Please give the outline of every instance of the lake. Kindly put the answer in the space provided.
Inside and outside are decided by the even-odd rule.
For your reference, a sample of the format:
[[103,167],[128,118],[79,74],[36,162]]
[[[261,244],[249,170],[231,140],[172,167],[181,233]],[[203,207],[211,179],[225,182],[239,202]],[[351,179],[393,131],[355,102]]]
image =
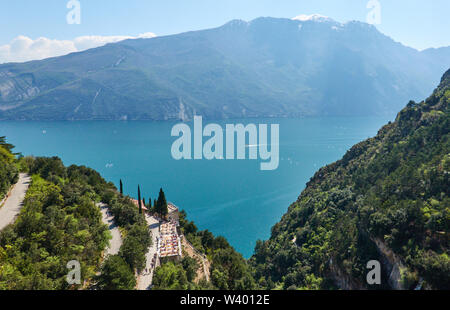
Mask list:
[[[280,160],[278,169],[271,171],[260,171],[260,160],[174,160],[171,155],[171,146],[176,138],[171,136],[171,130],[175,122],[115,121],[69,121],[34,122],[6,121],[0,122],[0,136],[6,135],[8,142],[16,145],[15,151],[25,155],[46,156],[60,156],[66,165],[74,164],[92,167],[101,173],[104,178],[118,185],[119,179],[123,180],[125,193],[136,197],[138,183],[144,198],[156,199],[160,186],[164,189],[167,199],[188,212],[189,219],[194,220],[199,229],[208,229],[216,235],[224,235],[234,247],[247,258],[251,256],[257,239],[267,239],[270,235],[270,229],[287,210],[288,206],[296,200],[310,178],[320,167],[340,159],[352,145],[376,134],[383,124],[389,121],[389,117],[312,117],[299,119],[257,119],[213,121],[225,127],[226,123],[280,124]],[[204,119],[204,126],[209,123]]]

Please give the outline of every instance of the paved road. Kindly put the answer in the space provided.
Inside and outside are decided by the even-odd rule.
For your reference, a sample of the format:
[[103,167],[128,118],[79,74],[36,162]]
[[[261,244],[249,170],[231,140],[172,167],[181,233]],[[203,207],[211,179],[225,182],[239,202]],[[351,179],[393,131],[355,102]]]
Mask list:
[[118,227],[115,223],[113,215],[109,212],[108,207],[106,204],[102,203],[98,203],[97,206],[100,207],[102,215],[102,220],[104,224],[108,225],[112,238],[108,247],[105,252],[105,256],[110,255],[115,255],[119,253],[120,248],[122,244],[122,241],[121,234]]
[[[147,290],[151,288],[154,269],[151,265],[152,264],[152,260],[157,250],[157,243],[156,239],[160,237],[159,228],[160,223],[154,216],[148,216],[146,213],[145,217],[151,231],[152,237],[152,245],[149,249],[146,255],[146,266],[138,277],[138,281],[137,286],[138,290]],[[155,267],[159,265],[159,260],[157,258]]]
[[26,193],[31,182],[31,178],[26,174],[20,173],[18,182],[14,186],[9,196],[6,200],[4,204],[0,209],[0,230],[4,229],[5,227],[14,222],[15,219],[23,205],[23,201]]

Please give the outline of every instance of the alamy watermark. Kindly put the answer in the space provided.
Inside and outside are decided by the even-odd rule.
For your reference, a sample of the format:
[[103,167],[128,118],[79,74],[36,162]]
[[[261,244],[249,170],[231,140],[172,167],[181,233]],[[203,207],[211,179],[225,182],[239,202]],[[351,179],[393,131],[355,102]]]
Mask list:
[[375,284],[380,285],[381,283],[381,265],[379,261],[375,260],[372,260],[367,263],[366,268],[371,270],[367,273],[366,280],[369,285],[373,285]]
[[78,260],[73,260],[68,262],[66,266],[69,271],[66,277],[66,280],[69,285],[72,285],[77,284],[77,285],[81,284],[81,266]]
[[68,24],[81,24],[81,5],[80,1],[76,0],[70,0],[69,2],[68,0],[66,7],[71,10],[67,13],[66,17],[66,20]]
[[366,6],[370,10],[366,18],[367,23],[374,25],[378,25],[381,24],[381,5],[379,1],[377,0],[369,0]]
[[[171,153],[173,158],[177,160],[183,159],[188,160],[192,159],[197,160],[204,159],[211,160],[215,159],[220,160],[232,160],[236,159],[241,160],[247,159],[247,152],[249,160],[257,160],[258,158],[263,161],[260,165],[260,170],[276,170],[279,165],[279,124],[270,124],[270,144],[268,141],[268,124],[262,124],[257,125],[253,124],[226,124],[225,129],[225,136],[222,126],[213,123],[209,124],[203,128],[203,121],[201,116],[195,116],[193,135],[190,127],[186,123],[181,123],[173,126],[171,133],[171,137],[180,137],[172,143]],[[210,137],[204,144],[203,137]],[[192,154],[192,139],[193,141],[193,157]],[[225,140],[225,153],[224,150],[224,138]]]

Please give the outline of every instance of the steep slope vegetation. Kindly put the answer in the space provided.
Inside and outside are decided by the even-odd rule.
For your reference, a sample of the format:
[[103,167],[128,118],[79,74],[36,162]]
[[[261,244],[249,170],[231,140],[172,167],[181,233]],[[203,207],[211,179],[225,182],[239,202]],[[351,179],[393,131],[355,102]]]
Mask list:
[[[97,284],[99,288],[118,289],[133,289],[135,284],[134,270],[141,268],[148,243],[150,238],[145,221],[131,202],[126,198],[120,198],[114,185],[105,181],[95,170],[81,166],[65,167],[59,158],[23,157],[17,160],[11,155],[10,160],[22,170],[32,175],[32,182],[26,194],[23,207],[15,222],[0,232],[0,290],[54,290],[87,288]],[[109,202],[127,235],[124,244],[128,245],[121,248],[120,256],[110,256],[104,264],[109,264],[112,260],[119,261],[120,268],[113,275],[102,272],[102,277],[97,279],[96,275],[100,270],[102,255],[110,237],[107,226],[102,223],[100,210],[95,203],[100,201]],[[67,262],[77,260],[81,267],[81,285],[69,285],[65,279],[68,273]]]
[[[15,222],[0,232],[0,290],[51,290],[74,289],[129,290],[136,289],[135,273],[144,270],[147,249],[151,244],[151,235],[146,221],[129,197],[120,195],[114,185],[105,181],[95,170],[82,166],[65,167],[59,158],[29,157],[16,158],[10,151],[13,147],[2,138],[0,149],[4,147],[6,160],[0,157],[1,168],[10,171],[10,179],[1,179],[7,186],[13,183],[19,169],[32,175],[32,181],[25,198],[23,207]],[[167,263],[157,269],[154,281],[155,289],[244,289],[255,288],[251,270],[242,255],[236,252],[224,237],[216,237],[209,231],[199,231],[193,222],[186,220],[186,212],[180,212],[181,231],[194,245],[197,250],[205,254],[211,262],[211,282],[195,281],[197,266],[196,260],[185,256],[179,263]],[[121,231],[124,240],[118,254],[108,256],[103,260],[103,253],[110,237],[107,226],[102,223],[100,210],[96,203],[100,201],[106,203]],[[81,267],[81,285],[69,285],[65,279],[68,273],[67,262],[77,260]]]
[[66,266],[69,261],[77,260],[81,263],[83,279],[90,279],[96,271],[101,257],[101,253],[108,241],[108,231],[106,226],[102,224],[100,212],[93,202],[98,193],[94,187],[100,187],[104,181],[98,175],[91,171],[82,178],[83,168],[74,166],[67,169],[62,165],[61,161],[55,158],[51,159],[38,158],[34,160],[29,159],[30,171],[33,175],[31,185],[26,195],[23,207],[15,223],[4,229],[0,234],[0,289],[60,289],[69,287],[65,280],[68,272]]
[[394,114],[402,108],[399,104],[412,98],[421,100],[430,93],[450,63],[450,49],[430,50],[422,52],[403,46],[377,31],[375,27],[361,22],[338,23],[330,19],[301,21],[278,18],[259,18],[249,22],[235,20],[217,28],[149,39],[128,40],[83,52],[33,62],[0,65],[0,119],[68,120],[75,119],[150,119],[157,120],[190,118],[196,113],[207,118],[223,118],[319,115],[355,115]]
[[7,143],[4,137],[0,137],[0,201],[3,199],[6,193],[9,189],[18,179],[18,172],[17,168],[14,163],[16,158],[12,152],[13,146]]
[[[450,262],[449,255],[450,201],[449,197],[450,181],[450,135],[450,69],[442,78],[440,85],[426,101],[419,103],[411,102],[398,115],[395,121],[383,127],[376,136],[352,147],[341,160],[319,170],[309,182],[297,201],[291,205],[281,221],[272,228],[271,238],[266,242],[258,241],[251,262],[255,269],[256,278],[263,287],[296,288],[398,288],[413,288],[420,284],[423,288],[450,289]],[[366,281],[366,263],[373,259],[381,261],[383,268],[382,285],[369,286]]]

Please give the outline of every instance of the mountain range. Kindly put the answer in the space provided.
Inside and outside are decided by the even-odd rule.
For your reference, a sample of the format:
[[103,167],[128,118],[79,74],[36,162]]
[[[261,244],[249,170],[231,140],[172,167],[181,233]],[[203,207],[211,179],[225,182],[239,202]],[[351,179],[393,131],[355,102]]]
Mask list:
[[450,47],[420,51],[405,46],[380,33],[374,26],[360,22],[340,23],[325,17],[295,19],[263,17],[250,21],[234,20],[217,28],[146,39],[127,40],[80,52],[44,60],[0,65],[0,120],[149,120],[189,119],[196,114],[211,119],[254,117],[288,117],[354,115],[394,115],[409,99],[422,100],[431,92],[450,63]]

